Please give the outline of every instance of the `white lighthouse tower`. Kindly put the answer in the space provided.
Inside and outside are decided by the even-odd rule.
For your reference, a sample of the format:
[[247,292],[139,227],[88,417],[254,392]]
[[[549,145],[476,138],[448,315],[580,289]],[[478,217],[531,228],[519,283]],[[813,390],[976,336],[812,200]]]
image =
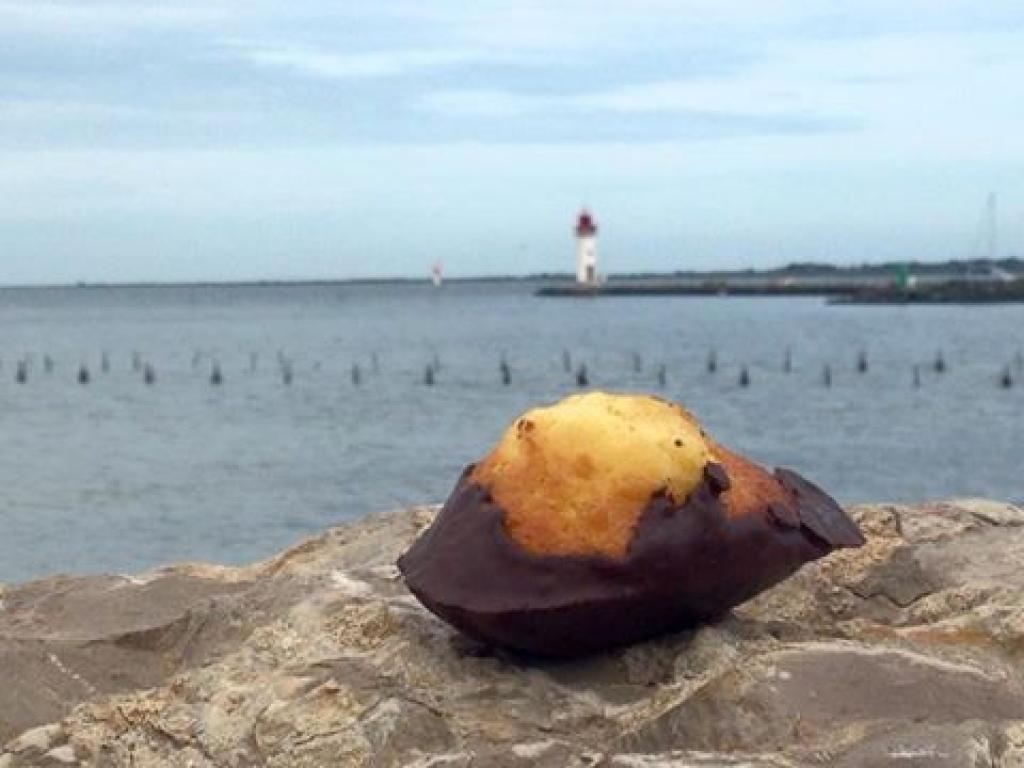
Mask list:
[[576,277],[577,283],[585,285],[595,285],[599,282],[596,267],[596,240],[597,226],[589,211],[585,207],[579,214],[575,230],[577,243],[576,258]]

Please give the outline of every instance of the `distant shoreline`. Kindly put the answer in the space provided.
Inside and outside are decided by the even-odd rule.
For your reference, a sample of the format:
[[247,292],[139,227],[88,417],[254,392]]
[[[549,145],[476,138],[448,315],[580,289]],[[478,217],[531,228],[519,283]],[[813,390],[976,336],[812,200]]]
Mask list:
[[[658,272],[610,273],[607,278],[616,281],[675,281],[686,282],[783,280],[792,279],[831,281],[891,279],[898,270],[905,269],[917,277],[939,279],[957,279],[980,269],[994,266],[1024,279],[1024,258],[1012,257],[993,261],[985,259],[953,260],[941,262],[893,262],[840,266],[812,262],[789,264],[778,268],[731,270],[682,270]],[[245,279],[241,280],[151,281],[83,281],[71,283],[0,283],[0,290],[17,289],[82,289],[93,290],[135,288],[147,289],[161,288],[262,287],[321,287],[355,285],[417,285],[430,283],[430,275],[421,276]],[[445,277],[445,283],[466,284],[517,282],[528,283],[557,283],[575,280],[571,272],[546,272],[523,275],[476,275]]]

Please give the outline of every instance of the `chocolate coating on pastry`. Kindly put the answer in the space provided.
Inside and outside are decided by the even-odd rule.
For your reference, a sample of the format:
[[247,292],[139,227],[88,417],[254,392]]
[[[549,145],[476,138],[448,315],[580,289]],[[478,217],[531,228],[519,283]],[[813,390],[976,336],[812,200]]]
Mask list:
[[737,481],[721,463],[708,462],[700,482],[681,504],[663,492],[654,494],[641,514],[623,559],[602,555],[552,555],[531,553],[509,536],[504,524],[505,514],[485,488],[472,480],[472,466],[465,471],[433,524],[397,562],[409,588],[429,610],[465,633],[487,643],[542,656],[566,657],[591,653],[709,621],[794,573],[802,564],[820,558],[836,548],[861,545],[864,541],[856,526],[828,495],[795,473],[778,469],[773,476],[757,469],[779,500],[731,510],[724,497]]
[[713,493],[717,495],[730,489],[731,483],[727,472],[721,464],[715,463],[709,463],[705,466],[704,473],[704,478]]

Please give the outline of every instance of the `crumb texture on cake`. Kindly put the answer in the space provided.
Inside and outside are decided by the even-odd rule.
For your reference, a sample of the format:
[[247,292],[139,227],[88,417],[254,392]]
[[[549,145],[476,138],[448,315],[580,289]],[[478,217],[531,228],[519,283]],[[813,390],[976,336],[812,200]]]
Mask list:
[[507,533],[528,551],[540,554],[575,555],[600,554],[616,558],[624,557],[640,517],[653,495],[666,492],[676,503],[682,503],[701,480],[704,468],[711,457],[711,448],[694,417],[678,405],[650,396],[592,392],[569,397],[551,406],[532,409],[517,419],[507,430],[491,453],[475,467],[471,479],[489,490],[496,503],[504,510]]

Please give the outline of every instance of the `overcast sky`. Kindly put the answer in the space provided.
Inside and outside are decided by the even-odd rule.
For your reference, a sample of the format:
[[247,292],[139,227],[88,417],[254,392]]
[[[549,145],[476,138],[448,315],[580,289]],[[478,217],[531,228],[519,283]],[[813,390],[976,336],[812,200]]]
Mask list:
[[0,283],[126,280],[181,280],[421,275],[439,258],[450,275],[522,273],[571,269],[571,226],[581,203],[592,207],[599,225],[599,267],[605,271],[767,266],[798,260],[853,262],[901,258],[932,260],[979,255],[985,197],[998,193],[1000,254],[1024,252],[1024,4],[1019,0],[861,0],[849,4],[793,0],[409,1],[293,0],[0,1]]

